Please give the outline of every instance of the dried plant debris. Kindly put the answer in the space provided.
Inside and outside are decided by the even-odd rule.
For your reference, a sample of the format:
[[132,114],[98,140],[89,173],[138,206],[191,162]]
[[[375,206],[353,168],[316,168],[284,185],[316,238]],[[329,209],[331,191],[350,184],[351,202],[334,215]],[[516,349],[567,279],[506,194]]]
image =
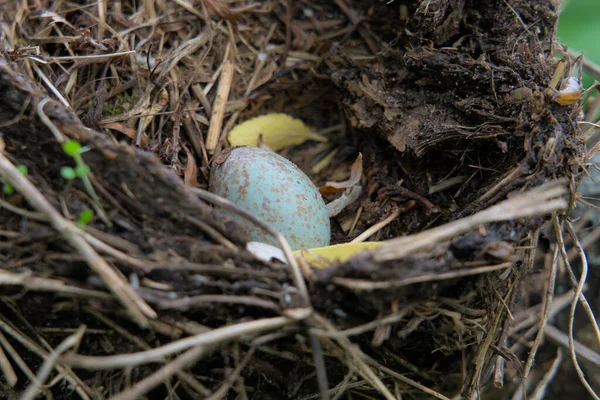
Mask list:
[[[586,137],[580,129],[584,93],[576,73],[582,61],[561,50],[554,38],[558,4],[549,0],[517,1],[416,0],[404,1],[150,1],[108,0],[88,3],[7,1],[0,6],[0,259],[0,397],[30,399],[40,396],[81,399],[184,398],[298,399],[362,397],[375,398],[540,398],[544,395],[598,396],[598,329],[594,312],[600,280],[589,266],[584,252],[597,240],[599,230],[584,213],[575,224],[567,217],[576,204],[594,205],[575,190],[592,163],[586,157]],[[207,191],[211,169],[225,159],[242,127],[250,128],[250,145],[269,145],[300,166],[327,195],[348,191],[344,204],[331,213],[332,247],[293,254],[285,237],[252,214]],[[259,252],[243,233],[248,223],[260,226],[279,248]],[[295,135],[262,127],[263,117],[280,125]]]

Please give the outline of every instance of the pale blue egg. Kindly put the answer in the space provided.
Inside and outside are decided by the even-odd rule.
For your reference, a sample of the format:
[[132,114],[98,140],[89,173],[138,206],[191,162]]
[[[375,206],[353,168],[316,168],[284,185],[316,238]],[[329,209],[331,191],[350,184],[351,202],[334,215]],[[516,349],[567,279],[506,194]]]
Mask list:
[[[253,147],[239,147],[233,149],[224,163],[213,167],[210,177],[210,190],[259,216],[285,236],[293,250],[313,248],[330,245],[330,223],[324,201],[319,192],[310,179],[295,165],[285,158],[271,151]],[[276,239],[248,221],[246,231],[249,240],[277,245]]]

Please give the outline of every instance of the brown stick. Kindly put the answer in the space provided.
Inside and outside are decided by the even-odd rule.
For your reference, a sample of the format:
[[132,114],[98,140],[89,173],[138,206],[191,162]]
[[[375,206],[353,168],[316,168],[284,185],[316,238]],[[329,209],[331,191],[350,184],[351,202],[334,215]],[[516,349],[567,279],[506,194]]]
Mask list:
[[132,367],[157,361],[164,361],[165,357],[187,350],[193,347],[210,347],[222,344],[238,338],[280,328],[284,326],[294,324],[295,320],[285,317],[273,317],[239,323],[221,327],[171,342],[165,345],[145,351],[111,356],[91,356],[75,354],[67,354],[61,357],[63,362],[73,367],[94,370],[116,369],[126,367]]
[[221,133],[226,103],[228,99],[234,72],[234,66],[230,61],[226,61],[223,66],[218,88],[211,115],[209,131],[206,142],[206,147],[209,152],[214,152],[218,145]]

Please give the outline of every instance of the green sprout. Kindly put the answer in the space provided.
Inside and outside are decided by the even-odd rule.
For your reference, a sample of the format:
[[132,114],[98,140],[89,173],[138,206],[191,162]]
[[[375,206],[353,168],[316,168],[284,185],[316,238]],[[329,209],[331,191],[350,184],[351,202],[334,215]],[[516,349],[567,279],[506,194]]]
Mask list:
[[61,168],[60,173],[63,178],[70,181],[75,179],[77,176],[75,171],[73,168],[66,166]]
[[78,225],[81,229],[85,229],[85,228],[89,222],[93,219],[94,215],[94,211],[88,208],[84,210],[79,214],[79,215],[77,223]]
[[[8,183],[4,183],[2,189],[5,194],[10,195],[14,193],[15,189],[11,183],[7,182]],[[26,166],[22,164],[16,167],[19,172],[24,176],[28,175],[28,170]]]
[[83,179],[90,171],[90,167],[86,165],[79,165],[74,168],[66,166],[61,168],[60,173],[63,178],[67,180],[73,180],[78,177]]
[[[111,225],[110,221],[107,217],[103,210],[99,199],[90,181],[89,176],[91,169],[84,161],[81,155],[91,149],[88,146],[82,147],[80,143],[74,140],[69,140],[62,143],[62,148],[64,153],[72,157],[75,163],[75,167],[65,166],[61,168],[60,173],[63,178],[71,182],[78,178],[81,180],[87,192],[95,204],[99,215],[107,225]],[[94,215],[92,210],[84,210],[85,216],[80,215],[78,222],[79,226],[84,226],[92,219]]]
[[72,157],[76,164],[75,168],[67,166],[61,168],[60,173],[64,179],[71,181],[77,178],[81,179],[88,193],[93,200],[99,203],[97,196],[89,180],[88,174],[90,173],[90,167],[86,165],[82,158],[82,154],[87,151],[89,151],[89,147],[82,147],[77,141],[71,140],[63,142],[62,147],[64,153]]

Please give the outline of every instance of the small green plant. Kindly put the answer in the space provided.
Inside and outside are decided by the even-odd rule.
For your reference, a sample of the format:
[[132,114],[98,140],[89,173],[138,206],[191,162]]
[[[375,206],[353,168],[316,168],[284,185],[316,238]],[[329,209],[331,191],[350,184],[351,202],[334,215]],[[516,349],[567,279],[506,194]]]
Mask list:
[[[69,140],[62,143],[62,148],[64,153],[72,157],[75,163],[75,167],[65,166],[61,168],[60,173],[63,178],[71,182],[78,178],[81,180],[87,192],[95,204],[95,208],[104,222],[109,226],[112,225],[104,212],[99,199],[93,187],[89,178],[90,168],[84,161],[81,155],[91,149],[85,145],[83,148],[79,142],[73,140]],[[83,212],[79,217],[78,224],[84,227],[90,222],[94,215],[93,211],[88,209]]]
[[78,142],[73,140],[70,140],[63,143],[62,146],[64,152],[73,158],[77,166],[74,168],[67,166],[62,167],[60,172],[62,177],[68,180],[73,180],[78,177],[83,179],[87,176],[90,171],[90,168],[84,162],[81,156],[84,152],[89,151],[89,147],[82,147]]
[[81,229],[85,229],[85,228],[89,222],[93,219],[94,215],[94,211],[88,208],[88,209],[83,210],[79,215],[77,223],[78,225]]
[[77,178],[81,179],[87,192],[94,201],[99,205],[99,200],[91,183],[88,176],[90,172],[90,167],[86,165],[82,158],[82,154],[89,151],[89,147],[82,147],[79,142],[72,140],[68,140],[63,143],[62,146],[63,151],[68,155],[72,157],[75,162],[75,168],[67,166],[62,167],[60,171],[62,177],[67,180],[72,181]]
[[[8,183],[4,183],[2,189],[5,194],[10,195],[14,193],[15,192],[15,188],[13,187],[11,183],[7,182]],[[22,164],[16,167],[19,172],[24,176],[28,175],[28,170],[26,166]]]
[[69,180],[73,180],[78,177],[82,178],[87,175],[90,171],[90,170],[89,166],[85,165],[81,165],[74,168],[66,166],[61,168],[60,172],[62,177],[65,179]]

